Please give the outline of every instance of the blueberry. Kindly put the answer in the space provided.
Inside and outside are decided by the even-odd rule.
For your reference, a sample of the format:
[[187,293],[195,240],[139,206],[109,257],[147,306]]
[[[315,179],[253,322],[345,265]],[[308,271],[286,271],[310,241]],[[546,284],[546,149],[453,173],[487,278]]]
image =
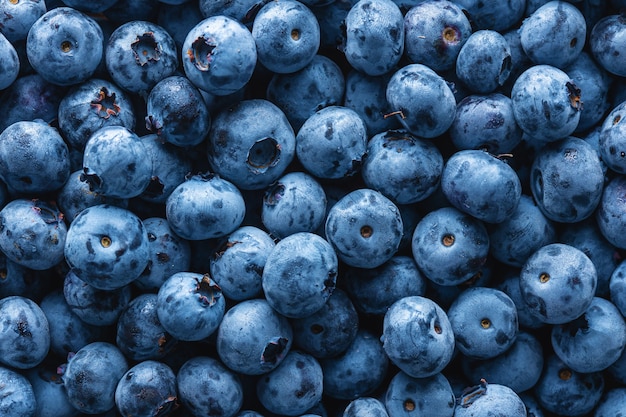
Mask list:
[[408,131],[417,136],[425,138],[433,138],[441,135],[446,132],[453,122],[456,110],[456,100],[452,91],[444,79],[432,69],[422,64],[408,64],[395,72],[387,84],[386,97],[392,111],[390,114],[398,117],[400,122]]
[[0,250],[12,261],[22,266],[36,270],[45,270],[53,267],[63,260],[64,256],[63,249],[68,231],[63,219],[62,213],[52,204],[39,200],[15,199],[6,204],[0,211]]
[[115,391],[115,404],[121,415],[127,417],[143,416],[168,415],[177,407],[177,397],[176,376],[170,367],[160,362],[147,360],[138,363],[126,371],[117,384]]
[[601,159],[611,171],[621,174],[626,174],[626,144],[623,138],[624,124],[621,118],[625,116],[626,102],[622,102],[613,108],[600,125],[598,144]]
[[359,397],[359,398],[352,400],[344,410],[342,417],[389,417],[384,403],[373,397]]
[[225,15],[248,25],[252,24],[256,15],[265,4],[269,2],[268,0],[242,0],[235,2],[228,0],[199,0],[199,5],[201,12],[204,17],[208,17],[216,15]]
[[118,0],[95,0],[88,3],[82,2],[79,0],[63,0],[63,3],[69,7],[79,10],[83,12],[92,13],[99,13],[103,12],[114,5]]
[[[80,412],[70,402],[64,387],[62,379],[58,374],[57,365],[54,361],[46,361],[38,366],[29,370],[24,374],[30,383],[33,391],[36,402],[36,410],[33,416],[50,417],[76,417]],[[23,388],[22,392],[28,392],[28,388]],[[0,379],[6,380],[5,376]],[[14,408],[11,412],[15,413]],[[15,415],[20,416],[19,412]],[[3,411],[1,405],[0,411]]]
[[169,33],[159,25],[145,20],[133,20],[116,27],[109,37],[106,45],[105,54],[106,69],[110,77],[119,87],[131,92],[145,96],[158,82],[174,73],[178,66],[178,53],[174,41]]
[[127,361],[121,351],[113,344],[101,341],[97,341],[84,346],[69,359],[62,376],[64,384],[70,403],[81,412],[89,414],[95,414],[107,412],[115,407],[115,392],[118,382],[129,368]]
[[622,387],[615,387],[606,390],[594,411],[594,417],[604,417],[617,416],[626,408],[626,388]]
[[457,399],[457,403],[454,414],[455,417],[470,417],[474,416],[495,417],[502,415],[510,417],[527,417],[526,408],[520,397],[510,388],[504,385],[496,384],[489,384],[485,381],[480,384],[469,388],[462,396]]
[[345,27],[344,22],[346,17],[352,6],[358,2],[358,0],[336,0],[329,2],[323,6],[310,8],[315,14],[320,26],[320,46],[322,50],[326,49],[337,49],[342,45],[345,40]]
[[415,378],[410,376],[401,370],[393,376],[388,385],[384,395],[384,403],[390,417],[406,415],[410,415],[415,412],[422,413],[422,415],[435,415],[443,417],[451,417],[454,415],[455,401],[455,395],[448,379],[442,373],[437,373],[431,376],[423,378]]
[[395,302],[385,314],[381,339],[385,353],[394,364],[408,375],[417,378],[424,378],[435,375],[443,370],[451,360],[454,352],[455,342],[455,337],[448,317],[442,308],[431,299],[421,296],[407,296]]
[[279,241],[268,256],[262,274],[262,285],[265,297],[270,305],[279,313],[290,318],[301,318],[309,316],[322,308],[327,301],[335,287],[338,271],[338,258],[330,243],[314,233],[308,232],[299,232],[290,235]]
[[483,2],[475,0],[455,0],[455,3],[465,11],[469,16],[476,30],[485,29],[495,30],[501,32],[513,27],[524,17],[527,7],[527,1],[521,0],[512,0],[504,2]]
[[246,207],[240,191],[230,182],[217,175],[208,173],[193,175],[174,189],[168,198],[165,205],[167,221],[174,232],[183,239],[194,240],[199,240],[222,237],[232,232],[239,227],[244,218]]
[[103,47],[104,37],[102,29],[94,19],[79,11],[69,7],[58,7],[48,11],[39,17],[32,25],[28,33],[26,41],[26,49],[28,60],[37,73],[51,83],[64,86],[82,83],[93,76],[103,57]]
[[608,14],[599,19],[592,29],[589,38],[589,44],[592,55],[601,67],[613,75],[626,76],[626,64],[621,49],[623,34],[626,29],[626,23],[622,14]]
[[273,309],[265,299],[252,299],[242,301],[236,304],[226,312],[218,329],[216,347],[220,360],[230,369],[243,375],[260,375],[268,372],[277,367],[291,348],[293,341],[293,330],[288,320]]
[[46,2],[39,0],[28,0],[24,1],[10,1],[0,3],[0,31],[10,42],[15,43],[16,41],[25,40],[33,23],[46,12]]
[[531,313],[539,320],[549,324],[563,324],[571,321],[582,315],[592,303],[597,285],[597,274],[594,266],[590,259],[579,249],[562,243],[554,243],[542,247],[527,259],[520,273],[520,285],[522,296]]
[[520,270],[517,268],[511,271],[510,271],[503,277],[502,281],[496,284],[495,288],[504,292],[514,301],[517,311],[519,326],[523,329],[538,329],[545,326],[545,323],[535,317],[530,308],[525,302],[521,292],[520,283]]
[[599,205],[595,213],[595,219],[602,235],[610,244],[620,249],[626,248],[626,242],[624,233],[623,208],[625,201],[623,196],[626,191],[626,177],[619,175],[609,181],[604,187]]
[[9,87],[18,77],[20,70],[20,63],[17,51],[10,41],[0,32],[0,56],[2,59],[0,65],[0,90],[3,90]]
[[[296,144],[294,131],[282,110],[268,100],[260,99],[252,99],[239,101],[235,106],[220,111],[215,115],[208,137],[208,161],[214,171],[240,188],[245,190],[265,188],[280,177],[294,158]],[[255,129],[249,129],[253,124]]]
[[138,278],[148,264],[149,258],[148,236],[145,227],[139,217],[129,210],[104,204],[90,207],[79,213],[70,225],[65,242],[64,254],[67,262],[79,278],[99,289],[110,290],[123,287]]
[[314,57],[317,53],[320,45],[320,29],[319,24],[312,11],[303,3],[293,0],[285,0],[276,2],[268,2],[259,10],[254,19],[251,32],[256,45],[258,60],[264,67],[275,73],[292,73],[304,68]]
[[4,415],[14,417],[31,417],[36,415],[37,409],[37,400],[31,383],[25,376],[10,368],[0,366],[0,378],[2,385],[0,388],[0,412]]

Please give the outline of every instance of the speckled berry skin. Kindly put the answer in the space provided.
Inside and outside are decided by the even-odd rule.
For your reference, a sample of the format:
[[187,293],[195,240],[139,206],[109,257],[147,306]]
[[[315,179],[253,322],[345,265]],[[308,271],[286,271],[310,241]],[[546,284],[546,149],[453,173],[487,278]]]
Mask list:
[[[280,177],[294,158],[296,144],[294,131],[282,110],[270,101],[262,99],[242,100],[232,107],[220,111],[215,115],[208,138],[208,161],[214,171],[240,188],[246,190],[264,189]],[[253,123],[256,129],[248,129]]]
[[524,403],[517,393],[505,385],[488,383],[484,383],[475,387],[482,392],[473,395],[468,392],[467,396],[461,396],[455,408],[454,417],[472,417],[476,416],[489,417],[497,417],[501,415],[505,415],[509,417],[523,417],[527,416],[527,411]]
[[3,383],[0,389],[0,412],[4,415],[18,417],[30,417],[34,416],[37,410],[37,402],[32,385],[26,377],[20,373],[8,367],[0,366],[0,379]]
[[483,94],[493,93],[506,82],[511,73],[511,52],[507,41],[499,32],[491,30],[480,30],[472,33],[459,51],[456,62],[456,74],[468,89],[473,92]]
[[80,279],[99,289],[110,290],[122,287],[130,283],[139,276],[148,264],[149,254],[148,235],[140,218],[129,210],[114,206],[106,205],[96,205],[83,210],[74,220],[69,227],[66,239],[64,252],[66,261]]
[[612,74],[620,76],[626,76],[626,62],[624,56],[621,52],[621,47],[624,43],[624,37],[626,33],[626,21],[621,14],[613,14],[601,18],[593,27],[590,34],[589,43],[593,57],[605,70]]
[[76,84],[86,81],[94,74],[103,57],[104,36],[101,28],[94,19],[79,11],[68,7],[57,7],[46,12],[33,23],[26,38],[26,49],[28,60],[37,73],[51,83],[64,86]]
[[0,34],[0,91],[7,88],[15,81],[19,74],[20,70],[20,61],[16,49],[1,32]]
[[[30,382],[36,403],[36,407],[35,416],[50,417],[54,416],[59,417],[74,417],[80,412],[70,403],[64,388],[63,383],[57,372],[57,364],[52,364],[45,362],[27,371],[23,374]],[[19,393],[29,395],[29,389],[26,387],[18,387],[12,394]],[[14,413],[19,417],[23,417],[17,411],[17,405],[13,405],[10,413]],[[28,400],[22,399],[20,406],[28,405]],[[11,390],[18,384],[10,382],[9,386]],[[0,412],[5,412],[1,405]],[[1,379],[6,381],[6,377],[2,376]],[[11,401],[12,395],[7,396]],[[31,416],[34,414],[27,414],[26,416]]]
[[154,86],[161,80],[173,74],[178,66],[178,58],[176,45],[170,34],[160,26],[152,22],[141,20],[134,20],[117,26],[106,43],[105,55],[106,69],[112,80],[120,87],[130,92],[139,94],[145,97]]
[[209,17],[217,15],[225,15],[241,22],[247,26],[251,26],[255,17],[264,4],[269,2],[266,0],[242,0],[235,2],[227,0],[199,0],[199,7],[201,12],[204,17]]
[[20,121],[12,124],[0,133],[0,176],[10,190],[21,193],[33,194],[54,191],[62,187],[70,175],[69,150],[58,131],[47,124],[39,121]]
[[241,193],[234,184],[214,174],[198,174],[192,176],[175,188],[167,199],[165,208],[167,221],[174,232],[183,239],[192,240],[200,240],[223,237],[237,229],[241,224],[245,215],[246,207]]
[[622,176],[616,176],[605,185],[599,205],[594,216],[602,235],[611,244],[618,248],[622,249],[626,248],[626,238],[625,234],[626,228],[626,220],[624,217],[624,205],[626,202],[623,197],[626,193],[626,177]]
[[624,140],[625,124],[626,119],[622,119],[626,116],[626,102],[622,102],[614,107],[605,118],[600,127],[598,142],[598,147],[601,159],[611,171],[621,174],[626,174],[626,140]]
[[514,27],[523,18],[530,8],[525,0],[511,0],[504,2],[485,3],[478,0],[455,0],[454,2],[468,14],[471,16],[472,24],[475,30],[487,29],[502,32]]
[[442,374],[438,373],[426,378],[415,378],[408,375],[405,372],[401,371],[394,375],[390,381],[384,394],[384,404],[388,412],[390,417],[406,415],[414,410],[418,410],[426,415],[442,417],[451,417],[454,415],[455,401],[455,395],[448,379]]
[[244,87],[252,76],[257,60],[257,52],[254,39],[250,31],[239,21],[223,15],[214,15],[201,21],[189,31],[183,44],[182,53],[182,62],[184,71],[187,77],[195,86],[209,93],[221,96],[231,94]]
[[424,378],[432,376],[442,371],[448,364],[453,356],[455,344],[455,337],[449,320],[443,309],[431,299],[420,296],[409,296],[396,301],[384,315],[382,338],[384,351],[392,362],[408,375],[417,378]]
[[44,359],[48,353],[50,345],[50,335],[49,324],[45,314],[39,305],[32,300],[22,296],[8,296],[0,300],[0,363],[15,369],[28,369],[39,365]]
[[348,404],[344,410],[342,417],[389,417],[384,403],[373,397],[359,397]]
[[0,3],[0,31],[10,42],[14,42],[26,39],[29,30],[33,23],[47,11],[45,1],[41,0],[28,0],[24,1],[4,1]]

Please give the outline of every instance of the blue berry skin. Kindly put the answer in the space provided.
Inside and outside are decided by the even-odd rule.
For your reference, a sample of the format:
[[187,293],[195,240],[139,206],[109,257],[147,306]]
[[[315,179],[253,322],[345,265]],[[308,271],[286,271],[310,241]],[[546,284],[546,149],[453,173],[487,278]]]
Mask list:
[[403,56],[405,40],[404,23],[404,18],[397,4],[390,0],[361,0],[352,6],[345,19],[346,33],[345,45],[343,51],[349,64],[355,69],[371,76],[377,76],[385,74],[393,70]]
[[622,384],[624,384],[626,380],[626,349],[617,361],[614,362],[606,371],[607,374],[616,381]]
[[611,14],[602,17],[592,28],[589,39],[589,44],[592,56],[601,67],[613,75],[626,76],[626,63],[624,56],[621,52],[621,48],[624,43],[624,35],[626,32],[626,22],[621,14]]
[[316,16],[320,26],[320,45],[321,49],[336,49],[342,45],[345,40],[345,34],[343,30],[343,23],[352,6],[358,2],[358,0],[336,0],[322,6],[310,8]]
[[579,318],[567,323],[552,327],[551,334],[551,344],[556,354],[568,367],[577,372],[590,373],[605,370],[619,359],[623,352],[626,345],[626,324],[620,310],[611,301],[598,297],[594,297],[592,302],[586,311]]
[[[605,177],[600,159],[597,153],[589,143],[582,139],[570,137],[546,145],[535,158],[531,167],[530,178],[531,190],[535,200],[546,217],[556,222],[565,223],[576,223],[592,216],[600,201],[604,185]],[[579,174],[585,172],[584,176]]]
[[270,371],[278,366],[290,350],[293,342],[293,331],[288,319],[274,310],[265,299],[252,299],[242,301],[236,304],[227,311],[218,329],[216,347],[220,360],[230,369],[238,373],[246,375],[260,375]]
[[220,289],[209,276],[191,272],[179,272],[174,274],[163,283],[157,294],[157,314],[162,325],[168,333],[177,339],[185,341],[197,341],[208,337],[217,330],[225,311],[225,300]]
[[83,156],[83,174],[80,178],[90,185],[90,190],[108,197],[125,198],[137,197],[149,186],[154,162],[150,159],[145,147],[137,134],[124,126],[106,126],[97,130],[87,139]]
[[488,226],[490,246],[490,254],[498,261],[511,266],[520,267],[525,263],[529,256],[542,247],[556,241],[556,231],[555,224],[542,213],[542,211],[530,196],[522,194],[518,205],[512,214],[502,222]]
[[360,329],[346,351],[339,355],[332,358],[324,358],[319,360],[323,374],[324,395],[334,399],[345,400],[352,400],[364,396],[371,395],[381,387],[387,374],[390,365],[380,340],[370,330]]
[[443,417],[451,417],[454,415],[455,401],[455,396],[449,381],[443,374],[439,373],[423,378],[415,378],[408,375],[405,372],[401,371],[394,375],[388,385],[384,395],[384,403],[390,417],[398,416],[409,415],[415,410],[424,415]]
[[317,54],[310,63],[300,70],[289,74],[274,74],[267,85],[266,94],[267,99],[279,107],[285,114],[296,133],[308,118],[316,112],[328,106],[341,105],[345,91],[345,78],[341,69],[337,63],[324,55]]
[[264,0],[243,0],[235,2],[227,0],[199,0],[199,7],[202,14],[205,18],[217,15],[224,15],[239,21],[247,26],[251,26],[255,17],[260,10],[268,1]]
[[483,222],[452,207],[444,207],[430,212],[421,219],[414,230],[412,241],[412,251],[413,257],[424,276],[437,284],[447,286],[461,284],[474,276],[486,263],[490,245],[488,233]]
[[313,114],[303,123],[296,136],[296,153],[298,160],[308,172],[316,177],[324,179],[337,179],[352,176],[359,172],[366,152],[368,138],[367,127],[363,118],[354,110],[347,107],[335,105],[323,108]]
[[495,91],[504,84],[510,75],[511,69],[511,52],[507,41],[501,33],[491,30],[479,30],[471,34],[460,50],[456,62],[456,74],[469,90],[478,93],[487,94]]
[[611,273],[609,283],[609,298],[625,317],[626,307],[626,263],[622,260]]
[[103,57],[103,51],[104,37],[102,29],[94,19],[79,11],[69,7],[59,7],[47,11],[32,24],[26,39],[26,49],[28,60],[35,71],[50,83],[65,86],[82,83],[92,77],[99,65]]
[[110,290],[100,290],[81,280],[71,269],[65,276],[63,284],[63,292],[65,300],[73,314],[75,314],[85,323],[96,326],[106,326],[115,324],[123,310],[124,310],[131,300],[131,290],[130,286],[125,286],[118,289]]
[[7,416],[16,417],[32,417],[36,415],[37,407],[37,403],[34,391],[32,385],[26,377],[20,373],[8,367],[0,366],[0,379],[3,383],[0,389],[0,413]]
[[518,205],[521,198],[522,189],[520,180],[514,169],[504,161],[482,150],[463,150],[457,152],[450,157],[444,166],[441,179],[441,188],[448,201],[459,210],[487,223],[499,223],[511,217]]
[[99,289],[111,290],[123,287],[138,278],[148,264],[149,256],[148,236],[144,225],[139,217],[129,210],[104,204],[87,208],[80,213],[70,225],[65,242],[65,257],[68,264],[79,278]]
[[17,79],[20,71],[20,61],[16,49],[6,37],[0,32],[0,91],[6,89]]
[[211,116],[199,90],[184,76],[172,75],[161,80],[151,89],[147,99],[147,107],[146,126],[149,130],[158,135],[161,140],[182,147],[190,147],[200,144],[206,137],[211,125]]
[[323,224],[326,214],[327,199],[322,185],[312,176],[304,172],[293,171],[284,175],[266,189],[261,210],[261,221],[270,234],[277,238],[283,238],[297,232],[314,232]]
[[106,69],[112,80],[122,89],[144,96],[161,80],[173,74],[178,66],[178,54],[176,46],[170,34],[162,27],[152,22],[141,20],[133,20],[116,27],[109,37],[106,45],[105,54]]
[[10,260],[2,253],[0,253],[0,273],[3,277],[0,281],[0,299],[9,296],[17,295],[27,297],[38,303],[47,293],[53,289],[56,284],[56,280],[51,280],[44,278],[49,274],[50,270],[38,271],[22,266]]
[[262,273],[269,254],[275,247],[274,239],[265,231],[255,226],[242,226],[221,240],[210,261],[210,272],[212,277],[220,287],[224,295],[230,300],[240,301],[260,296],[262,289]]
[[36,199],[15,199],[5,205],[0,212],[0,248],[7,258],[20,265],[33,270],[45,270],[53,267],[61,262],[64,257],[64,247],[68,230],[63,220],[63,216],[56,206],[51,203]]
[[396,254],[403,234],[403,224],[398,207],[389,199],[379,192],[368,188],[361,188],[350,192],[331,207],[328,213],[325,225],[325,233],[327,239],[335,250],[339,259],[347,265],[362,268],[374,268],[383,264]]
[[538,403],[546,412],[555,413],[560,415],[581,416],[591,412],[600,401],[605,387],[605,377],[601,372],[581,373],[571,370],[555,354],[551,354],[546,357],[543,373],[534,388],[533,392]]
[[114,5],[118,0],[97,0],[86,3],[79,0],[62,0],[65,5],[80,11],[88,13],[99,13],[103,12]]
[[22,296],[8,296],[0,300],[0,315],[1,319],[0,334],[0,363],[16,369],[30,369],[40,364],[49,352],[50,344],[50,333],[49,324],[45,314],[39,305],[30,299]]
[[188,241],[179,237],[173,232],[166,219],[158,217],[153,217],[142,220],[148,236],[149,256],[148,266],[132,284],[144,292],[157,292],[163,283],[174,274],[179,272],[188,271],[191,265],[191,247]]
[[257,61],[257,52],[255,42],[251,32],[240,22],[225,15],[215,15],[201,21],[189,31],[183,43],[182,56],[182,65],[187,78],[198,88],[215,95],[224,96],[235,92],[245,86],[251,78]]
[[407,296],[421,296],[425,295],[427,283],[425,278],[419,270],[413,258],[409,256],[396,255],[388,261],[377,268],[367,269],[348,267],[341,278],[342,282],[356,309],[360,312],[366,314],[383,316],[389,307],[400,298]]
[[246,207],[241,193],[234,184],[214,174],[198,174],[192,176],[173,190],[166,202],[166,215],[168,223],[174,232],[183,239],[192,240],[201,240],[225,236],[232,232],[240,226],[245,215]]
[[455,118],[449,130],[450,137],[456,148],[460,150],[471,149],[483,149],[494,155],[512,152],[521,141],[523,132],[515,120],[511,99],[506,95],[499,93],[480,95],[475,94],[467,96],[458,103]]
[[10,190],[15,192],[32,194],[48,192],[57,190],[63,186],[70,174],[69,155],[69,150],[58,131],[54,128],[44,123],[37,121],[19,121],[7,127],[0,135],[0,176]]
[[150,0],[118,0],[115,4],[103,12],[104,15],[108,20],[113,22],[118,25],[136,20],[154,20],[158,13],[158,8],[161,2],[154,2]]
[[460,50],[471,34],[472,30],[470,22],[459,5],[451,1],[429,1],[417,1],[406,12],[404,18],[405,42],[405,54],[412,63],[420,63],[426,65],[436,71],[444,71],[453,69]]
[[180,401],[191,414],[196,417],[210,417],[215,416],[234,417],[239,411],[243,403],[243,388],[239,376],[227,368],[217,359],[206,356],[197,356],[186,361],[177,373],[176,383]]
[[[53,363],[45,362],[25,372],[24,375],[30,382],[36,403],[36,409],[34,416],[47,417],[76,417],[81,413],[70,403],[61,378],[58,374],[57,366],[58,364],[51,361]],[[22,392],[28,392],[28,388],[23,388]],[[7,381],[5,377],[0,377],[3,381]],[[1,405],[0,412],[5,412]],[[26,414],[31,417],[33,414]],[[16,415],[21,416],[18,412]]]
[[504,2],[489,2],[485,3],[477,0],[455,0],[454,2],[470,16],[472,23],[475,27],[475,30],[487,29],[502,32],[514,27],[524,17],[527,5],[525,0],[512,0]]
[[276,2],[268,2],[260,9],[255,18],[251,30],[256,46],[258,61],[266,68],[275,73],[293,73],[303,68],[312,60],[319,50],[320,42],[320,29],[319,24],[312,11],[304,4],[295,0],[284,0]]
[[320,310],[307,317],[291,320],[294,338],[294,346],[316,358],[324,358],[335,357],[346,351],[356,336],[359,325],[359,316],[351,300],[343,289],[335,289],[332,295]]
[[384,315],[382,336],[383,348],[390,360],[399,368],[411,377],[418,378],[424,378],[432,376],[442,371],[452,359],[455,346],[455,338],[450,321],[442,308],[431,299],[421,296],[407,296],[395,302]]
[[95,78],[91,78],[85,82],[71,88],[64,96],[59,105],[58,116],[59,129],[70,146],[79,150],[83,150],[87,139],[97,130],[105,126],[122,126],[132,130],[135,126],[135,113],[131,99],[127,93],[115,84],[109,81]]
[[330,243],[312,232],[299,232],[290,235],[279,241],[269,254],[262,273],[262,287],[268,303],[279,313],[290,318],[301,318],[309,316],[321,309],[328,300],[335,288],[338,271],[338,258]]
[[452,91],[446,81],[432,69],[422,64],[408,64],[397,71],[392,75],[387,86],[386,97],[392,111],[397,117],[402,125],[411,133],[422,138],[433,138],[441,135],[446,132],[453,122],[456,110],[456,100]]
[[626,115],[626,101],[615,106],[600,125],[600,129],[598,141],[598,145],[601,159],[611,171],[621,174],[626,174],[626,141],[623,139],[625,122],[621,119]]
[[107,342],[100,341],[87,344],[69,359],[62,376],[64,384],[70,403],[82,413],[95,414],[107,412],[115,407],[115,390],[118,382],[129,368],[127,360],[117,346]]
[[21,41],[26,39],[30,28],[34,22],[46,12],[46,2],[39,0],[18,1],[18,2],[7,1],[0,3],[0,32],[11,42]]
[[626,219],[624,219],[624,207],[625,201],[623,197],[626,192],[626,177],[620,175],[615,177],[604,187],[602,196],[598,207],[595,214],[595,218],[601,233],[608,242],[617,248],[622,249],[626,249],[626,236],[623,234],[626,229]]
[[262,405],[269,411],[277,414],[295,416],[305,412],[315,405],[322,399],[323,383],[323,376],[322,369],[318,361],[311,355],[303,352],[292,350],[286,356],[279,366],[259,379],[256,385],[257,396]]
[[520,74],[513,85],[511,92],[511,97],[515,119],[522,130],[534,140],[546,142],[555,141],[571,135],[577,128],[580,118],[582,105],[580,89],[574,84],[572,79],[563,71],[553,66],[542,64],[532,66]]
[[168,4],[163,2],[158,6],[157,24],[165,29],[173,38],[179,52],[181,52],[183,43],[189,31],[204,18],[200,10],[198,2],[186,1],[181,4]]
[[479,359],[490,359],[507,351],[515,342],[519,328],[516,305],[512,299],[502,291],[487,287],[471,287],[460,293],[456,299],[448,309],[447,314],[455,336],[456,346],[461,353],[468,357]]
[[373,397],[360,397],[353,400],[345,407],[342,417],[390,417],[384,403]]
[[115,404],[121,415],[126,417],[135,416],[142,416],[169,415],[177,406],[176,402],[177,396],[176,376],[170,367],[163,363],[149,360],[138,363],[131,367],[122,377],[117,384],[115,392]]
[[582,315],[592,303],[597,285],[597,276],[595,268],[590,259],[581,251],[575,247],[560,243],[553,243],[543,247],[530,256],[520,272],[520,287],[523,298],[531,313],[538,319],[548,324],[563,324],[571,321]]
[[626,407],[626,388],[622,387],[615,387],[606,390],[594,411],[594,417],[605,417],[618,416]]
[[163,359],[174,347],[179,342],[169,334],[160,322],[157,311],[158,299],[157,294],[149,293],[143,293],[132,299],[120,315],[117,324],[116,345],[127,358],[132,361],[155,360]]
[[439,186],[444,164],[444,160],[440,151],[432,142],[419,138],[405,130],[390,130],[373,135],[367,143],[367,156],[364,160],[361,173],[366,186],[380,192],[398,205],[405,205],[422,201],[432,195]]
[[527,411],[522,399],[511,388],[504,385],[489,383],[479,384],[477,389],[483,391],[476,393],[472,392],[464,395],[457,399],[457,403],[454,413],[454,417],[472,417],[476,416],[487,417],[497,417],[503,415],[510,417],[527,417]]
[[[241,100],[232,107],[220,111],[215,115],[208,137],[208,161],[214,171],[224,178],[232,182],[239,188],[245,190],[255,190],[264,189],[281,176],[295,157],[296,141],[294,132],[285,114],[275,104],[263,99]],[[249,129],[253,124],[256,129]]]

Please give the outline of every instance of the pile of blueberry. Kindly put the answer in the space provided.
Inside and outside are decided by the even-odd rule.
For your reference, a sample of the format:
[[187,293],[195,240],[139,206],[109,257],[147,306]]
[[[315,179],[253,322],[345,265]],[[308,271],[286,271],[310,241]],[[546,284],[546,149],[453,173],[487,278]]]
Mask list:
[[0,417],[285,417],[622,417],[626,410],[626,0],[91,0],[0,0]]

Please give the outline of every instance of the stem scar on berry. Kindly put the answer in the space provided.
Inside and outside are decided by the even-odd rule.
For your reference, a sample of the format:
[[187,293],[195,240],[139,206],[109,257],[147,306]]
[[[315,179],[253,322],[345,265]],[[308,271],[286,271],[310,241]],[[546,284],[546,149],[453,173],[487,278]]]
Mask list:
[[581,90],[576,85],[571,82],[567,82],[566,85],[569,95],[570,103],[573,108],[577,110],[581,110],[583,103],[581,100]]
[[93,107],[100,118],[101,117],[107,119],[111,116],[117,116],[121,110],[120,106],[116,103],[116,93],[110,93],[107,88],[103,86],[99,90],[95,99],[90,102],[91,107]]
[[216,283],[212,282],[209,276],[205,274],[201,280],[197,280],[197,285],[194,291],[195,293],[199,294],[199,299],[202,304],[209,307],[213,306],[221,296],[221,292],[220,288]]
[[190,49],[187,50],[187,55],[189,59],[199,71],[203,71],[204,72],[209,71],[213,57],[214,51],[217,46],[213,40],[205,38],[201,36],[196,39],[192,44]]
[[465,388],[460,396],[456,402],[464,408],[468,407],[481,396],[486,394],[488,385],[486,379],[482,378],[480,384],[472,387]]
[[154,32],[145,32],[145,33],[137,37],[135,41],[130,45],[136,61],[141,67],[151,61],[158,61],[160,58],[161,50],[154,36]]
[[445,234],[442,238],[442,244],[447,247],[451,247],[455,242],[455,236],[452,234]]
[[541,283],[547,283],[550,279],[550,275],[548,274],[549,273],[543,272],[539,275],[539,279]]
[[416,406],[415,402],[411,399],[406,399],[403,403],[404,410],[408,412],[411,412],[415,410]]
[[373,235],[373,231],[374,232],[372,227],[368,225],[361,226],[360,233],[363,238],[369,238]]

